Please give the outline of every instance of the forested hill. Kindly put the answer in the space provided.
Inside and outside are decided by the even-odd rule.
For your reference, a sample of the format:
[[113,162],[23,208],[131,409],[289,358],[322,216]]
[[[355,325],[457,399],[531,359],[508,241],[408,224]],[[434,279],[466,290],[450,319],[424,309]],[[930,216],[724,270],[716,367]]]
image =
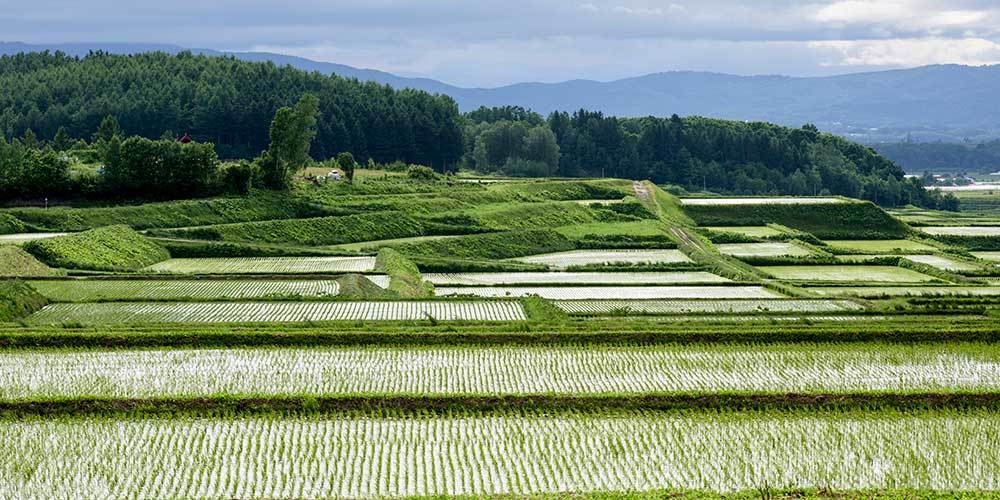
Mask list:
[[198,141],[214,143],[221,158],[253,158],[269,146],[268,130],[276,110],[311,92],[319,98],[318,132],[309,153],[319,161],[347,151],[363,162],[370,158],[379,163],[398,161],[428,165],[440,171],[464,167],[510,175],[602,176],[641,179],[727,193],[754,194],[836,194],[867,199],[886,205],[913,203],[927,205],[923,187],[903,179],[903,170],[870,149],[808,126],[800,128],[702,118],[617,118],[590,111],[556,112],[546,117],[517,107],[489,108],[461,115],[451,97],[414,90],[395,90],[386,86],[286,67],[184,53],[173,55],[154,53],[126,56],[99,53],[80,59],[57,54],[37,53],[0,57],[0,131],[8,140],[29,135],[23,144],[52,140],[61,126],[73,139],[90,139],[105,116],[116,117],[124,134],[151,138],[188,133]]
[[305,92],[312,92],[320,99],[320,116],[312,152],[315,157],[327,158],[341,151],[353,151],[356,156],[384,162],[399,160],[436,166],[453,164],[463,154],[459,111],[452,98],[413,90],[398,91],[375,83],[351,80],[262,63],[250,63],[228,58],[181,54],[147,53],[129,56],[98,54],[79,59],[58,54],[32,53],[0,57],[0,131],[8,137],[20,136],[29,128],[41,138],[51,139],[62,125],[73,138],[89,138],[106,115],[116,116],[125,134],[159,138],[166,130],[176,134],[188,133],[197,140],[215,143],[221,158],[254,157],[267,147],[269,123],[279,107],[291,105]]

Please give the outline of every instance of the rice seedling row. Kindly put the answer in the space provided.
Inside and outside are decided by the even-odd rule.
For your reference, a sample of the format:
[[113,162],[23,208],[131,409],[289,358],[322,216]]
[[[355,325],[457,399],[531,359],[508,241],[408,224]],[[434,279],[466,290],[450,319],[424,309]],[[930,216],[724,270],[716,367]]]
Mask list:
[[576,287],[541,286],[537,287],[435,287],[435,294],[439,296],[515,297],[538,296],[545,299],[560,300],[611,299],[630,300],[659,299],[685,299],[746,298],[769,299],[783,297],[779,293],[760,286],[583,286]]
[[571,266],[620,263],[635,264],[682,263],[692,262],[689,258],[678,250],[672,249],[664,250],[579,250],[531,256],[514,259],[523,262],[543,264],[555,269],[564,269]]
[[1000,391],[1000,348],[993,344],[892,345],[863,343],[842,345],[816,344],[613,346],[591,349],[580,347],[379,347],[256,349],[209,349],[74,351],[0,351],[0,399],[9,401],[60,398],[147,398],[283,395],[456,395],[677,393],[682,392],[825,393],[887,391],[902,392]]
[[697,206],[710,205],[787,205],[810,204],[843,203],[847,202],[845,199],[832,197],[771,197],[723,198],[680,198],[681,205]]
[[961,236],[1000,236],[1000,226],[925,226],[917,229],[927,234],[934,235]]
[[739,257],[766,257],[789,256],[807,256],[812,254],[809,250],[793,243],[783,242],[770,242],[766,243],[749,243],[719,244],[715,245],[721,254]]
[[247,258],[191,258],[171,259],[146,267],[143,271],[182,274],[269,274],[368,272],[375,269],[375,257],[249,257]]
[[867,252],[876,252],[887,253],[903,251],[935,251],[935,247],[914,240],[897,239],[899,240],[828,240],[824,243],[836,249],[840,249]]
[[129,280],[75,280],[71,281],[32,281],[31,285],[50,300],[78,302],[90,302],[106,300],[149,300],[194,299],[208,300],[221,299],[257,299],[287,297],[335,297],[340,289],[338,283],[332,280]]
[[105,303],[64,303],[48,305],[28,318],[29,322],[36,324],[82,323],[187,323],[290,322],[352,320],[386,321],[399,320],[429,320],[496,321],[524,320],[526,316],[521,303],[510,301],[444,302],[387,301],[379,302],[345,302],[281,302],[147,303],[127,302]]
[[694,271],[690,272],[536,272],[484,273],[465,273],[443,274],[427,273],[423,275],[425,280],[435,285],[486,286],[494,285],[549,284],[574,284],[657,285],[675,284],[728,283],[732,280],[707,272]]
[[481,415],[473,413],[434,417],[352,416],[233,416],[229,417],[20,419],[0,422],[0,495],[7,498],[152,497],[163,498],[248,497],[287,498],[529,494],[602,491],[638,491],[664,488],[725,491],[820,486],[838,489],[899,488],[951,490],[991,490],[1000,487],[1000,458],[991,444],[1000,441],[1000,416],[993,410],[942,411],[908,413],[867,411],[847,412],[639,412]]
[[759,269],[775,278],[785,280],[814,281],[849,282],[879,282],[896,283],[925,282],[934,281],[936,278],[908,269],[892,266],[864,265],[857,266],[851,265],[810,265],[808,266],[758,266]]
[[714,232],[723,232],[740,234],[751,237],[762,238],[776,236],[783,234],[781,231],[768,226],[713,226],[704,228]]
[[827,296],[850,296],[864,298],[918,296],[991,296],[1000,295],[1000,286],[991,287],[983,286],[949,286],[883,287],[855,287],[846,286],[842,287],[809,287],[809,291],[818,295]]
[[769,300],[741,300],[567,300],[554,302],[557,307],[570,314],[589,315],[628,314],[674,314],[697,313],[724,313],[735,314],[758,313],[821,313],[864,310],[860,304],[846,300],[814,300],[810,299],[794,300],[773,299]]
[[944,270],[949,271],[972,271],[980,268],[975,265],[955,259],[934,255],[907,255],[902,258],[917,263],[924,264]]

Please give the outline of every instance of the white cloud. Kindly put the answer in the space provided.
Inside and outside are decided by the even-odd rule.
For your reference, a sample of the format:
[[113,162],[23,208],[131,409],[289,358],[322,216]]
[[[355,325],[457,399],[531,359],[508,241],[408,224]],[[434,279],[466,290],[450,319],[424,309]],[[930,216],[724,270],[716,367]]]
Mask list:
[[985,21],[990,15],[989,11],[984,9],[958,10],[940,7],[940,3],[935,5],[923,0],[839,0],[819,8],[814,17],[818,22],[842,25],[861,24],[878,24],[900,29],[932,29],[962,27],[968,27]]
[[995,64],[1000,63],[1000,43],[980,38],[951,39],[943,38],[921,38],[915,39],[864,40],[840,41],[817,41],[809,43],[809,47],[827,52],[832,57],[820,63],[826,66],[887,66],[908,67],[932,64],[952,63],[956,64],[977,65]]

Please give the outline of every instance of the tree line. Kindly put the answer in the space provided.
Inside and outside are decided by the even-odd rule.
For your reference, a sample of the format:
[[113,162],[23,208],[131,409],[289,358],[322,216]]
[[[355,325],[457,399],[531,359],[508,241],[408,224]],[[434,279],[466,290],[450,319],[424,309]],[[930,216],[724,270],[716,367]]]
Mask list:
[[[872,149],[831,134],[819,132],[813,124],[794,129],[761,122],[743,122],[694,117],[668,117],[620,118],[586,110],[552,113],[546,118],[519,107],[485,108],[466,114],[464,167],[521,176],[524,164],[535,164],[543,174],[570,177],[616,177],[651,180],[661,184],[674,184],[692,191],[712,191],[731,194],[839,195],[870,200],[884,206],[912,204],[933,208],[953,207],[953,201],[940,193],[925,190],[920,179],[908,179],[901,168]],[[534,138],[551,133],[552,141],[530,140],[527,131],[534,131]]]
[[[82,59],[49,52],[0,57],[0,136],[0,193],[9,196],[29,196],[45,190],[45,184],[22,176],[63,176],[66,156],[53,153],[70,149],[95,151],[93,160],[106,163],[101,185],[105,191],[141,193],[151,183],[184,195],[211,191],[220,185],[242,190],[253,184],[275,188],[287,188],[292,174],[312,159],[325,160],[347,151],[361,161],[428,165],[441,173],[463,168],[521,176],[624,177],[678,185],[692,191],[704,190],[736,194],[842,195],[870,200],[885,206],[912,204],[933,208],[945,207],[942,194],[925,191],[918,180],[905,179],[901,168],[873,150],[808,126],[795,129],[757,122],[749,123],[694,117],[619,118],[585,110],[553,113],[546,117],[519,107],[484,108],[462,115],[451,98],[408,89],[395,90],[387,86],[224,57],[153,53],[128,56],[95,53]],[[218,170],[218,157],[254,159]],[[192,136],[195,144],[173,144],[174,131]]]

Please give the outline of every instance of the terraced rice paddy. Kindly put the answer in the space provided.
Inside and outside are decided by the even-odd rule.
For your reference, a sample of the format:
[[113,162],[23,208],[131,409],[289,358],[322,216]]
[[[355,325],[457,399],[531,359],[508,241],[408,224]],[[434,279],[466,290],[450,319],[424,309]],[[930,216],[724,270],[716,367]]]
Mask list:
[[630,300],[669,299],[684,299],[751,298],[766,299],[783,297],[778,293],[760,286],[647,286],[643,287],[621,286],[606,287],[596,286],[567,287],[551,286],[540,286],[538,287],[436,287],[435,294],[439,296],[470,296],[498,298],[503,297],[517,297],[538,296],[545,299],[561,300],[611,299]]
[[777,279],[801,281],[860,282],[881,282],[892,283],[925,282],[934,281],[936,278],[907,269],[893,266],[859,265],[819,265],[815,266],[758,266],[759,269]]
[[720,232],[741,234],[748,237],[761,238],[776,236],[783,234],[781,231],[767,226],[714,226],[704,228],[714,232]]
[[1000,286],[989,287],[985,286],[967,286],[961,287],[953,286],[881,287],[821,287],[809,288],[808,291],[823,296],[849,296],[865,298],[912,296],[993,296],[1000,295]]
[[28,233],[8,234],[0,235],[0,244],[17,244],[42,239],[57,237],[65,235],[69,233],[53,232],[47,233]]
[[975,270],[979,268],[978,266],[952,258],[945,257],[934,255],[909,255],[902,257],[913,262],[927,265],[948,271],[954,271],[958,272]]
[[894,392],[1000,390],[1000,350],[993,344],[962,344],[908,345],[859,343],[838,345],[813,344],[609,346],[597,350],[580,347],[436,347],[122,350],[106,351],[0,351],[0,401],[79,397],[126,398],[241,396],[296,394],[320,396],[374,394],[468,395],[672,393],[681,392],[826,393],[872,391]]
[[927,234],[936,235],[961,236],[1000,236],[1000,226],[927,226],[918,228],[921,231]]
[[978,252],[971,252],[972,255],[980,259],[992,261],[1000,261],[1000,251],[980,251]]
[[634,285],[720,283],[732,282],[728,279],[708,272],[691,271],[693,272],[528,272],[506,273],[465,273],[443,274],[428,273],[423,275],[424,279],[435,285],[487,286],[500,285],[544,284],[580,284],[593,285],[597,284]]
[[864,252],[877,253],[888,253],[904,251],[930,252],[936,250],[934,247],[923,243],[911,240],[900,239],[898,240],[827,240],[826,243],[835,249],[839,249]]
[[114,300],[176,300],[198,299],[202,300],[257,299],[292,297],[334,297],[340,292],[338,282],[331,280],[255,280],[251,281],[237,280],[53,280],[30,282],[34,288],[51,300],[75,302],[92,302]]
[[144,271],[156,273],[197,274],[281,274],[316,273],[370,272],[375,269],[375,257],[252,257],[248,258],[192,258],[170,259],[145,268]]
[[742,314],[751,313],[822,313],[863,310],[862,306],[853,302],[842,300],[784,300],[778,299],[764,300],[743,299],[739,300],[569,300],[556,302],[555,306],[568,313],[580,315],[677,314],[710,313]]
[[549,415],[514,413],[485,415],[473,413],[437,417],[345,416],[242,416],[203,418],[131,418],[13,419],[0,422],[0,496],[58,498],[159,498],[250,497],[287,498],[529,494],[601,491],[637,491],[667,488],[725,491],[822,485],[837,489],[912,487],[948,490],[984,490],[1000,488],[1000,457],[988,443],[1000,442],[1000,415],[990,410],[942,411],[899,412],[865,411],[839,412],[621,412],[610,414],[572,413]]
[[687,263],[692,261],[679,250],[671,249],[663,250],[579,250],[538,255],[518,258],[513,260],[531,263],[543,264],[555,269],[565,269],[572,266],[612,264],[618,263],[631,264]]
[[749,197],[745,198],[680,198],[681,205],[758,205],[777,204],[781,205],[808,204],[845,203],[846,199],[831,197]]
[[739,257],[767,257],[790,256],[807,256],[812,254],[809,250],[793,243],[783,242],[770,242],[766,243],[749,243],[719,244],[715,245],[721,254]]
[[29,317],[28,321],[35,324],[84,323],[226,323],[249,322],[294,322],[351,320],[384,321],[405,320],[411,321],[432,319],[439,320],[492,321],[523,320],[527,317],[521,304],[513,301],[437,302],[349,302],[287,302],[143,303],[139,302],[51,304]]

